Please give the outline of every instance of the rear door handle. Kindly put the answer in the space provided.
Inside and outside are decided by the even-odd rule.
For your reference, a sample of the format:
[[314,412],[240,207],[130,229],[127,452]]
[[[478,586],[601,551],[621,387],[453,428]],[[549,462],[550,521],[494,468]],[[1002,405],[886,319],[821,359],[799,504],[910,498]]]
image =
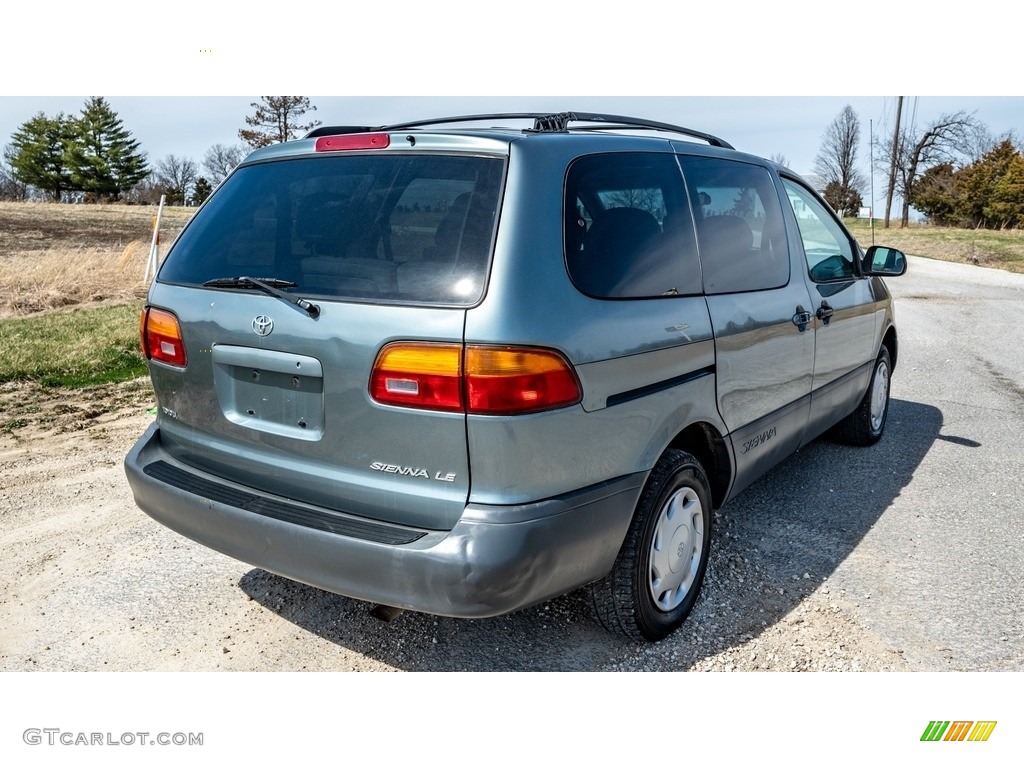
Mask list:
[[835,312],[833,308],[829,305],[827,301],[823,301],[816,313],[817,318],[822,321],[823,325],[827,326]]
[[807,326],[813,319],[813,315],[805,309],[801,304],[796,307],[796,314],[792,317],[792,321],[798,328],[800,332],[804,332],[806,330]]

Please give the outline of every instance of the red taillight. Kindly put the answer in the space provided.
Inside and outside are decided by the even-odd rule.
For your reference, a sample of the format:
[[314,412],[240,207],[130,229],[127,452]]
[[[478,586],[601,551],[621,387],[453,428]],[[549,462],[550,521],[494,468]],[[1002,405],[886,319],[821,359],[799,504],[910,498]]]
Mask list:
[[143,352],[147,359],[154,360],[178,367],[184,367],[188,364],[178,318],[168,311],[147,307],[142,312],[140,319],[140,335]]
[[315,152],[366,149],[379,149],[388,147],[390,143],[390,135],[386,133],[362,133],[317,137],[315,144]]
[[378,355],[370,378],[370,393],[374,400],[384,404],[445,411],[490,415],[508,415],[528,413],[572,405],[582,400],[579,384],[570,364],[557,352],[535,348],[470,346],[424,342],[400,342],[387,345]]
[[465,353],[465,372],[468,413],[505,415],[534,412],[566,406],[580,402],[581,392],[576,377],[568,362],[557,352],[532,348],[468,346]]

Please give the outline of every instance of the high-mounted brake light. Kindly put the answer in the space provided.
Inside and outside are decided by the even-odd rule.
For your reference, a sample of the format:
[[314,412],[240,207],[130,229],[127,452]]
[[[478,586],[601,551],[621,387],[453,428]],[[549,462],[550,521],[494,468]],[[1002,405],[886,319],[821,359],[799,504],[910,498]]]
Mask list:
[[535,348],[470,345],[466,346],[427,342],[400,342],[386,345],[378,355],[370,379],[370,393],[374,400],[384,404],[453,412],[489,415],[511,415],[529,413],[562,407],[578,403],[582,396],[578,381],[568,361],[556,351]]
[[390,143],[390,135],[386,133],[362,133],[358,134],[351,134],[317,137],[315,144],[315,152],[367,149],[380,149],[388,147]]
[[177,367],[185,367],[188,363],[178,318],[171,312],[146,306],[140,316],[140,339],[143,353],[148,360],[156,360]]

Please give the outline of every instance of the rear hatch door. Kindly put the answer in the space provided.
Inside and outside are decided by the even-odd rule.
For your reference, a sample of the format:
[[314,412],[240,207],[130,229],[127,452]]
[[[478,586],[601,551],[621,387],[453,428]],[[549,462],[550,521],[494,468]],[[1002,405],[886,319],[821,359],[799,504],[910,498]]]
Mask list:
[[392,342],[409,340],[462,345],[466,309],[483,297],[504,174],[504,157],[460,154],[376,151],[303,155],[243,165],[220,188],[177,240],[150,294],[150,304],[177,314],[188,359],[184,369],[151,361],[164,445],[181,461],[233,481],[271,493],[350,514],[429,529],[450,529],[463,511],[470,485],[464,413],[382,404],[372,397],[368,385],[380,349]]

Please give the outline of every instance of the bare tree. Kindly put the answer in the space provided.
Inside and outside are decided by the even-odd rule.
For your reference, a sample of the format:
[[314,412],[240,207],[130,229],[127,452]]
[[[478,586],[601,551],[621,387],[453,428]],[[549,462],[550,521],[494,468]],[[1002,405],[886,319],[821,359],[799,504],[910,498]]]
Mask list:
[[203,165],[207,172],[208,181],[215,187],[220,184],[223,180],[245,157],[247,150],[240,146],[227,146],[219,143],[210,147],[204,156]]
[[156,167],[157,183],[164,187],[168,204],[175,205],[183,205],[188,198],[190,192],[197,178],[198,168],[195,162],[190,159],[176,156],[172,154],[160,161]]
[[993,136],[987,125],[977,122],[968,133],[967,142],[966,159],[967,163],[978,162],[1004,138],[1012,138],[1008,134],[997,138]]
[[158,205],[161,195],[166,193],[166,187],[156,179],[155,174],[151,173],[148,177],[139,182],[127,192],[123,194],[122,199],[125,203],[136,205]]
[[908,226],[910,201],[913,197],[916,182],[926,170],[940,163],[953,163],[962,158],[969,157],[975,151],[978,123],[974,116],[962,110],[951,114],[944,114],[929,124],[919,133],[905,132],[899,142],[897,168],[902,203],[901,229]]
[[7,144],[0,155],[0,200],[25,201],[29,196],[29,186],[16,178],[13,165],[15,150],[13,146]]
[[857,154],[860,137],[860,125],[858,116],[850,105],[846,105],[827,128],[822,138],[822,143],[814,163],[814,173],[819,176],[822,184],[826,191],[830,190],[834,199],[825,198],[840,215],[851,215],[857,211],[850,209],[852,205],[851,201],[860,199],[860,189],[864,184],[864,176],[857,167]]
[[769,158],[772,162],[776,163],[781,166],[789,168],[789,162],[787,157],[782,153],[774,153]]
[[245,123],[253,128],[239,130],[239,137],[251,147],[258,148],[290,140],[320,124],[317,119],[300,125],[299,120],[308,111],[315,111],[316,107],[311,104],[308,97],[300,96],[261,96],[261,101],[250,103],[255,111],[253,115],[245,116]]
[[967,149],[965,153],[965,163],[970,164],[979,162],[999,145],[1007,141],[1019,152],[1024,151],[1024,145],[1013,129],[998,135],[993,135],[987,125],[978,120],[968,132],[967,137]]

